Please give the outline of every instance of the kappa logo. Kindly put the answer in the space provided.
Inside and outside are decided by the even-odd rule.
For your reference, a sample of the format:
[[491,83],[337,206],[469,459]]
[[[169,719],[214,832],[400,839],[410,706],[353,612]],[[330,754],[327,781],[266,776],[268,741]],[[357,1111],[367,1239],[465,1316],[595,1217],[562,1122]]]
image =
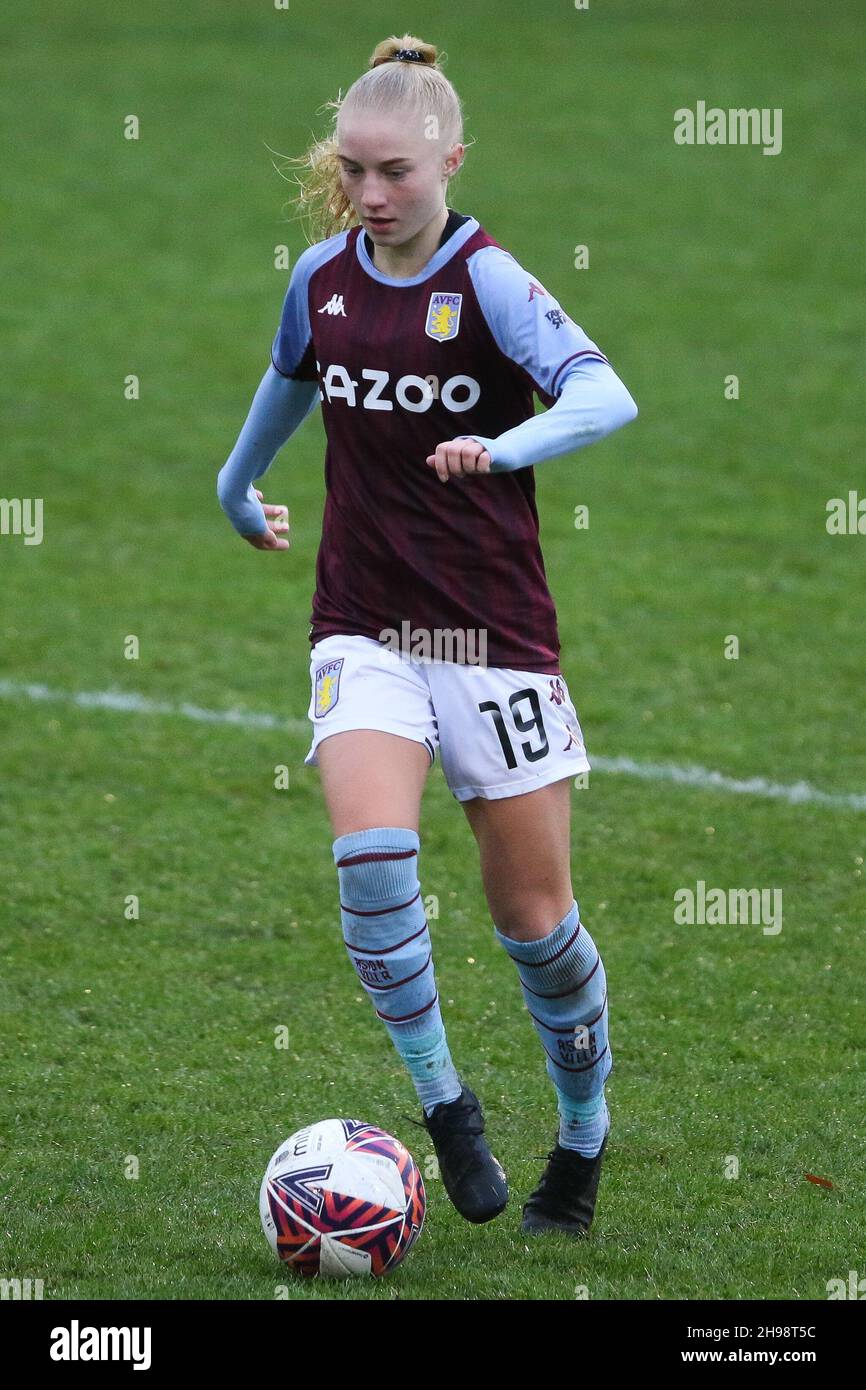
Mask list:
[[532,302],[536,294],[546,297],[546,291],[534,282],[530,282],[529,289],[529,297],[527,302]]
[[568,739],[566,744],[561,751],[566,752],[574,748],[575,751],[583,751],[583,746],[578,737],[577,731],[571,724],[566,722],[566,728],[568,735]]
[[561,678],[558,676],[549,679],[549,686],[550,688],[549,699],[559,706],[565,701],[565,692]]
[[436,341],[446,341],[456,338],[459,329],[462,306],[462,293],[433,292],[430,298],[425,326],[425,334]]
[[327,313],[332,316],[340,316],[347,317],[342,295],[334,293],[326,304],[317,310],[318,314]]

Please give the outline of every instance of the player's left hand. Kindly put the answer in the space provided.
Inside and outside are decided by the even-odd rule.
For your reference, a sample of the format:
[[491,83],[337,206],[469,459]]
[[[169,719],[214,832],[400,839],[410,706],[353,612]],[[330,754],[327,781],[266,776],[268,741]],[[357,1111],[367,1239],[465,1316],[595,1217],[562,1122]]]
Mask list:
[[253,491],[261,504],[266,520],[266,529],[262,532],[246,534],[242,537],[255,548],[263,550],[283,550],[291,547],[287,535],[290,530],[288,508],[285,504],[265,504],[261,490],[253,488]]
[[491,456],[484,446],[472,439],[457,439],[437,445],[435,454],[427,457],[426,461],[427,465],[434,468],[441,482],[447,482],[450,475],[464,476],[489,473],[492,461]]

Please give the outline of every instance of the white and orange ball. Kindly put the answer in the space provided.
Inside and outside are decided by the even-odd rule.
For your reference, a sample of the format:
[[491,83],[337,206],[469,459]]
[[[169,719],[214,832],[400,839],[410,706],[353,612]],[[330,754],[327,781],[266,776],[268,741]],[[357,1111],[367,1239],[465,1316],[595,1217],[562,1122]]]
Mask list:
[[397,1139],[377,1127],[352,1119],[327,1119],[297,1131],[280,1145],[267,1167],[260,1189],[260,1214],[265,1235],[278,1258],[302,1276],[381,1276],[392,1271],[406,1256],[422,1230],[426,1206],[423,1178],[411,1154]]

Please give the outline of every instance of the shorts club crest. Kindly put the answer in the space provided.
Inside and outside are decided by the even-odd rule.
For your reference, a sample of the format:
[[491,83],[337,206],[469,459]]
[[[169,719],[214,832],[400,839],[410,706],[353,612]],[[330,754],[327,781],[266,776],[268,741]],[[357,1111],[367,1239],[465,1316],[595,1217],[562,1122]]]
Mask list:
[[336,704],[339,698],[340,676],[344,659],[340,658],[319,666],[315,672],[315,717],[320,718],[327,714]]

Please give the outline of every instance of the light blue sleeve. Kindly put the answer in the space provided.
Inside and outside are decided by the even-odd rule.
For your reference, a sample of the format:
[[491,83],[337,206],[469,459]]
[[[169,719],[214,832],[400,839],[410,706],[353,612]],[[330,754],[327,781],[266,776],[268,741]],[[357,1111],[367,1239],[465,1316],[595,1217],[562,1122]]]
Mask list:
[[312,410],[320,396],[309,314],[309,288],[311,275],[344,247],[347,231],[307,248],[296,260],[285,295],[279,325],[271,347],[271,363],[261,381],[236,444],[218,476],[217,489],[220,504],[237,531],[243,535],[262,533],[267,527],[265,516],[251,484],[263,475],[282,446]]
[[544,286],[502,248],[487,246],[470,256],[468,264],[478,302],[500,351],[521,368],[548,409],[493,439],[470,434],[456,437],[477,439],[491,453],[491,472],[509,471],[534,464],[594,442],[637,417],[637,405],[598,347],[565,312]]
[[265,532],[267,524],[261,504],[255,496],[252,484],[267,470],[276,454],[315,406],[320,396],[318,381],[299,381],[282,375],[270,364],[256,392],[249,412],[233,450],[218,475],[217,490],[220,504],[234,527],[242,535]]
[[316,367],[312,344],[309,304],[310,280],[314,272],[343,250],[349,232],[345,231],[307,248],[299,257],[294,266],[282,308],[280,324],[272,344],[272,364],[283,375],[309,380],[317,379]]
[[493,439],[474,435],[457,437],[478,439],[491,455],[491,473],[510,471],[542,462],[597,441],[634,419],[638,412],[636,403],[609,364],[590,357],[583,357],[571,364],[563,378],[559,397],[553,406]]

